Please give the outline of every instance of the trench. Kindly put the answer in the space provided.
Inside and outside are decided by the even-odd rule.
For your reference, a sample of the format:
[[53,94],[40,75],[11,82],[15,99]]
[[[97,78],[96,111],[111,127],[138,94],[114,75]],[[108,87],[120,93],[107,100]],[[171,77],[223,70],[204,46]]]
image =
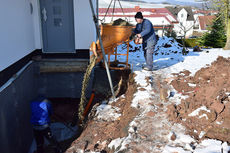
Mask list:
[[[75,124],[78,119],[78,111],[80,100],[79,98],[49,98],[49,100],[53,103],[53,107],[54,111],[52,116],[51,119],[57,125],[54,125],[52,130],[52,124],[51,127],[52,131],[54,134],[58,139],[63,149],[63,150],[67,150],[70,146],[73,141],[77,139],[84,130],[79,127]],[[109,84],[107,81],[107,75],[105,69],[99,66],[94,69],[94,76],[92,84],[92,90],[95,94],[95,97],[89,110],[84,121],[87,124],[88,119],[87,116],[91,111],[92,107],[96,104],[100,103],[105,100],[109,99],[112,95]],[[127,89],[127,83],[126,83],[129,78],[130,70],[112,70],[110,71],[114,88],[117,93],[117,97],[125,93]],[[47,145],[46,150],[47,153],[51,153],[52,151],[52,147],[48,146]],[[122,77],[123,82],[124,83],[120,84],[121,82],[120,81]],[[119,84],[121,87],[118,89]],[[74,123],[74,126],[71,125]],[[89,98],[87,98],[88,102]]]
[[[51,116],[51,123],[50,127],[53,134],[59,143],[63,150],[66,150],[73,141],[77,138],[80,133],[79,132],[79,128],[77,125],[73,125],[74,120],[77,118],[78,104],[79,106],[80,99],[78,98],[60,98],[54,97],[56,98],[48,98],[51,102],[52,104],[53,112]],[[45,145],[45,153],[53,153],[53,146],[48,143],[46,140]],[[30,152],[34,152],[36,149],[36,145],[34,140],[33,140]]]
[[[0,133],[2,136],[0,140],[6,144],[0,145],[0,152],[21,152],[25,153],[26,152],[33,153],[36,149],[36,144],[33,138],[32,126],[30,124],[30,101],[37,97],[41,92],[51,101],[53,108],[53,114],[51,117],[51,129],[53,134],[60,143],[63,150],[66,150],[71,144],[82,132],[76,124],[75,127],[72,123],[78,119],[78,106],[80,101],[81,91],[81,83],[83,79],[85,67],[88,65],[88,61],[68,60],[43,60],[39,59],[31,62],[26,65],[20,73],[16,74],[12,80],[5,86],[0,88],[1,90],[0,95],[1,103],[0,111],[1,109]],[[90,77],[90,80],[86,92],[87,102],[93,90],[96,95],[88,112],[89,113],[94,105],[103,101],[111,97],[111,93],[106,72],[104,68],[98,65],[94,69]],[[126,92],[130,70],[110,70],[111,74],[113,85],[117,91],[118,85],[121,79],[123,80],[117,96],[121,95]],[[46,147],[45,148],[45,152],[49,153],[53,153],[53,147],[45,140]],[[12,129],[18,129],[13,131],[7,127],[12,127]],[[54,69],[54,67],[59,67],[59,69]],[[8,121],[12,119],[12,123]],[[86,121],[88,120],[86,114]],[[78,67],[74,66],[78,64]]]

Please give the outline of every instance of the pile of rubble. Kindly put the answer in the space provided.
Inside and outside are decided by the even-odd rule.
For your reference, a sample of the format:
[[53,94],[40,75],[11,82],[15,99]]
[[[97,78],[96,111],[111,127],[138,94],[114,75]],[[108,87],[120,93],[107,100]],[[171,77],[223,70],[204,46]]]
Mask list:
[[202,140],[202,138],[210,138],[230,142],[230,83],[230,58],[227,59],[222,57],[218,57],[218,59],[209,66],[208,64],[206,68],[203,68],[196,73],[195,76],[190,76],[190,71],[183,71],[178,74],[174,74],[177,78],[171,82],[172,85],[178,92],[187,97],[187,98],[181,100],[181,103],[178,105],[170,105],[168,108],[168,115],[172,121],[181,123],[187,127],[189,133],[199,140]]

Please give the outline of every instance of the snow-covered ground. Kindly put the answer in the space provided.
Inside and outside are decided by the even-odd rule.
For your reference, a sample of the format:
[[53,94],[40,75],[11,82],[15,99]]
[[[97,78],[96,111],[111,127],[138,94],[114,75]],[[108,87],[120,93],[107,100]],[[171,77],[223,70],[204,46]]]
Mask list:
[[[171,39],[164,37],[159,40],[154,51],[157,55],[154,54],[154,71],[146,71],[142,70],[142,66],[145,62],[142,49],[138,51],[129,53],[129,64],[133,65],[133,71],[136,75],[135,80],[139,86],[132,102],[132,106],[140,110],[140,114],[129,124],[129,135],[126,137],[113,140],[109,145],[110,148],[117,148],[116,153],[126,148],[127,144],[131,144],[131,142],[146,143],[143,139],[137,138],[133,136],[136,131],[133,127],[137,127],[140,131],[144,128],[154,129],[155,131],[150,132],[149,136],[157,137],[159,142],[147,142],[150,144],[144,148],[154,152],[173,153],[171,152],[186,153],[228,153],[230,147],[226,142],[210,139],[206,139],[199,143],[190,136],[185,134],[185,127],[179,124],[171,124],[167,119],[167,115],[163,113],[159,113],[151,118],[151,127],[145,126],[145,121],[148,123],[146,114],[151,111],[156,112],[158,107],[149,100],[155,97],[152,89],[154,85],[147,83],[146,78],[150,78],[150,81],[154,82],[155,76],[161,76],[161,78],[170,80],[172,73],[178,73],[184,70],[189,70],[193,76],[201,68],[209,66],[219,56],[230,57],[230,50],[214,49],[206,49],[201,52],[192,52],[192,49],[185,57],[181,53],[181,47],[175,42],[172,43]],[[119,115],[117,109],[103,104],[98,110],[97,114],[101,114],[103,110],[103,116],[108,116],[110,120],[116,120]],[[168,103],[173,103],[178,104],[184,97],[175,91],[175,95],[171,98]],[[122,45],[118,47],[118,51],[122,52],[124,48]],[[121,61],[126,59],[123,55],[118,58]],[[165,144],[158,147],[155,146],[163,141]],[[171,140],[172,135],[176,135],[176,140]],[[167,48],[163,47],[166,43],[170,45]],[[134,47],[140,47],[132,43],[130,44]],[[141,88],[146,90],[138,90]],[[102,108],[106,108],[105,112]],[[195,112],[190,115],[197,114]],[[99,119],[102,115],[98,115]],[[162,108],[167,110],[167,107]],[[200,137],[203,136],[201,132]]]

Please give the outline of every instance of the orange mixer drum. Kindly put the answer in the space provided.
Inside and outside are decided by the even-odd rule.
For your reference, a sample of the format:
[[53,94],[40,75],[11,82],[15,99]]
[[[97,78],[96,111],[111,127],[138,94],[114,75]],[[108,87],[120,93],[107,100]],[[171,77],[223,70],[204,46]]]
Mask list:
[[[109,54],[112,53],[114,48],[119,45],[129,40],[130,35],[132,34],[132,30],[133,26],[115,26],[108,24],[101,26],[101,36],[103,44],[103,46],[105,50],[105,54]],[[97,62],[100,62],[102,59],[102,54],[100,44],[98,39],[96,43],[97,44],[93,43],[91,45],[90,50],[96,52],[98,56]]]

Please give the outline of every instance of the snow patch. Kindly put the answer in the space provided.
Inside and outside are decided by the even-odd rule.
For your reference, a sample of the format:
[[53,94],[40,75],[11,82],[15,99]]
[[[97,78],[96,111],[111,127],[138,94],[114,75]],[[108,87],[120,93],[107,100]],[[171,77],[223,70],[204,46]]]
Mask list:
[[203,114],[198,117],[201,118],[205,117],[207,121],[208,119],[208,118],[207,114]]
[[189,83],[187,84],[191,87],[196,87],[196,84]]
[[201,131],[199,135],[199,138],[202,138],[205,134],[207,132]]
[[118,119],[121,115],[122,114],[116,113],[120,111],[121,110],[117,107],[105,104],[101,104],[101,105],[97,107],[97,111],[96,114],[97,118],[102,120],[109,121],[114,121]]
[[203,140],[196,148],[194,152],[195,153],[221,153],[222,147],[222,142],[217,140],[207,139],[208,140]]
[[203,106],[193,111],[192,113],[188,114],[188,116],[196,116],[200,114],[198,113],[202,110],[203,110],[207,112],[210,112],[210,110],[208,110],[206,106]]
[[224,122],[223,121],[219,122],[220,121],[216,121],[216,124],[220,125]]

